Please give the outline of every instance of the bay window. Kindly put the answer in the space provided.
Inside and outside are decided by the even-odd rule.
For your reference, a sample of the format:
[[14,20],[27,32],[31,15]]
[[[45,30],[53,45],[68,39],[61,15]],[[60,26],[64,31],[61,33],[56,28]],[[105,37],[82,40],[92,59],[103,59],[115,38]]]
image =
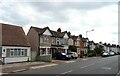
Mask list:
[[9,57],[16,57],[21,56],[19,57],[23,56],[27,56],[27,51],[29,50],[25,49],[15,48],[16,49],[7,48],[6,56]]

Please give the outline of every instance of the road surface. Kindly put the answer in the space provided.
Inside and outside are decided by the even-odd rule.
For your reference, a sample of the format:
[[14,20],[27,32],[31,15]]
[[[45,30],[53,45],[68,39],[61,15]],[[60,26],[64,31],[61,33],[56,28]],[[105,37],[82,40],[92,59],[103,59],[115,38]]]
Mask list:
[[35,76],[36,75],[42,76],[45,75],[59,76],[70,75],[70,76],[73,75],[83,76],[82,75],[88,76],[86,75],[91,76],[104,76],[102,75],[109,76],[119,76],[120,64],[120,55],[118,56],[117,54],[116,56],[104,57],[94,57],[78,59],[74,60],[66,61],[66,63],[58,65],[52,66],[53,67],[48,67],[33,69],[21,72],[13,73],[16,75],[27,75],[27,74]]

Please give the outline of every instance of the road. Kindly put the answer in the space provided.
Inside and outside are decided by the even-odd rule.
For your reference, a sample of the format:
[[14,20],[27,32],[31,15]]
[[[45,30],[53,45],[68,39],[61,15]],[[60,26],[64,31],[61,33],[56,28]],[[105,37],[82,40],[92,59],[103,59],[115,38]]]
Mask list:
[[52,75],[56,76],[69,75],[74,75],[72,74],[77,75],[88,75],[92,74],[90,75],[94,76],[92,75],[96,76],[100,75],[101,76],[105,75],[106,76],[118,76],[120,67],[119,64],[120,66],[120,56],[113,56],[109,57],[103,57],[105,58],[99,57],[93,57],[80,59],[69,61],[67,61],[67,63],[62,64],[50,67],[46,67],[42,68],[34,69],[26,71],[14,73],[15,74],[28,74],[32,75],[36,74],[41,75]]

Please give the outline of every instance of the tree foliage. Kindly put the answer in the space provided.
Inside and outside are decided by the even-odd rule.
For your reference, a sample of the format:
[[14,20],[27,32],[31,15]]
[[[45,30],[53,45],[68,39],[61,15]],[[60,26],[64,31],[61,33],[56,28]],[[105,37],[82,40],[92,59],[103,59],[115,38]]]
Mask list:
[[72,52],[77,52],[77,48],[75,46],[69,45],[69,50],[74,51]]
[[100,46],[96,46],[94,50],[90,50],[88,51],[88,55],[89,57],[96,56],[100,56],[102,54],[103,50],[104,49]]
[[95,51],[97,55],[100,55],[103,51],[103,49],[100,45],[99,47],[95,47],[94,51]]

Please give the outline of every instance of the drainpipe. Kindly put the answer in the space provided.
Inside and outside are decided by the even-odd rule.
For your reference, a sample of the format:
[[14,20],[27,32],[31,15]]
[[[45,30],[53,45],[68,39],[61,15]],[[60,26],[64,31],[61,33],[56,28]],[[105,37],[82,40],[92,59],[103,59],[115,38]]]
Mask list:
[[40,56],[40,34],[38,32],[38,38],[39,36],[38,41],[38,49],[37,56]]

